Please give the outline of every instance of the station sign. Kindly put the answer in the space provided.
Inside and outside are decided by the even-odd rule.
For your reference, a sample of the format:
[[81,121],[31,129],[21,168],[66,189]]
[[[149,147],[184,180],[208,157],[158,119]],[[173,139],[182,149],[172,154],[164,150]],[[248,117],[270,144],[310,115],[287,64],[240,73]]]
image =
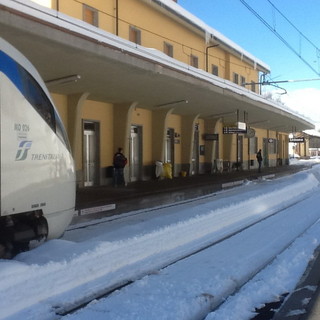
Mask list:
[[243,134],[247,133],[247,130],[246,129],[242,129],[237,127],[223,127],[223,134]]
[[305,138],[303,137],[292,137],[294,138],[289,138],[289,142],[292,143],[303,143],[305,142]]
[[247,127],[246,123],[242,122],[238,122],[233,126],[227,126],[223,127],[223,134],[246,134],[247,132]]

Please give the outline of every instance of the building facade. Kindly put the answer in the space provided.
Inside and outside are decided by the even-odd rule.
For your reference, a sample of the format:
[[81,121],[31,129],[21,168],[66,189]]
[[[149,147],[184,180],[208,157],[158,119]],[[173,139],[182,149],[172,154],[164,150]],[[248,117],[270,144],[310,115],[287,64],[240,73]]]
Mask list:
[[[289,158],[288,148],[290,128],[309,129],[314,127],[311,123],[272,101],[268,101],[261,96],[257,84],[261,75],[270,71],[267,65],[182,8],[174,0],[48,0],[20,1],[19,8],[11,6],[9,0],[0,0],[3,28],[0,35],[18,47],[36,66],[45,80],[67,129],[76,164],[78,186],[104,185],[112,183],[112,158],[118,147],[122,147],[129,161],[126,170],[126,177],[128,182],[155,178],[155,162],[170,163],[174,178],[183,174],[192,175],[241,169],[248,170],[257,169],[256,152],[262,150],[264,166],[274,166],[287,163]],[[28,1],[28,11],[22,11]],[[34,26],[26,31],[24,25]]]

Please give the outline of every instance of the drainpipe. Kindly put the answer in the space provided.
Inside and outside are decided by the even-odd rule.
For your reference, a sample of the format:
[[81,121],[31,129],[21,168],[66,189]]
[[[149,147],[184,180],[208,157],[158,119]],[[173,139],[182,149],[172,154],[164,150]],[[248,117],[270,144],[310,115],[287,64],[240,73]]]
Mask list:
[[214,45],[206,47],[206,72],[208,72],[208,50],[211,48],[219,46],[219,44],[215,44],[217,45]]
[[118,37],[119,33],[119,2],[120,1],[116,0],[116,34]]

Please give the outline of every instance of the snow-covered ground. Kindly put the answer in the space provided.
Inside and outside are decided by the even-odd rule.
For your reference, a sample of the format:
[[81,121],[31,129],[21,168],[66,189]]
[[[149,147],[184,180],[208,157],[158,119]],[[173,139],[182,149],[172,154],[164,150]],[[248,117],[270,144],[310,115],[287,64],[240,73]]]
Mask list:
[[[0,260],[1,285],[0,290],[0,319],[40,319],[56,319],[55,310],[89,296],[94,292],[110,287],[121,281],[141,279],[99,301],[95,301],[83,310],[64,318],[69,319],[135,319],[200,319],[216,306],[223,302],[219,309],[207,315],[207,320],[250,319],[255,308],[294,288],[320,240],[319,206],[320,202],[320,164],[294,175],[271,181],[261,181],[249,182],[244,186],[201,198],[195,201],[186,201],[177,206],[169,206],[146,212],[133,212],[117,217],[112,217],[96,221],[79,229],[80,225],[71,227],[62,239],[50,241],[35,249],[19,255],[12,261]],[[163,269],[161,267],[195,250],[244,228],[280,210],[277,214],[208,249]],[[225,298],[238,289],[254,275],[255,277],[224,303]],[[277,258],[263,271],[256,273],[277,254]],[[289,249],[282,251],[295,239]],[[148,276],[140,277],[148,271]]]

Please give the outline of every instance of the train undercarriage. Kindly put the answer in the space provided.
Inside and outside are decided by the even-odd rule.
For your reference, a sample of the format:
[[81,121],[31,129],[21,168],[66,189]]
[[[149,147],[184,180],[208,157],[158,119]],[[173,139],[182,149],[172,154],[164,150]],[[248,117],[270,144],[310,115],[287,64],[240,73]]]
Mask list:
[[21,252],[29,250],[29,245],[30,241],[35,240],[41,241],[47,238],[48,232],[48,224],[46,218],[43,216],[42,211],[35,211],[31,212],[12,215],[8,216],[0,217],[0,259],[9,259]]

